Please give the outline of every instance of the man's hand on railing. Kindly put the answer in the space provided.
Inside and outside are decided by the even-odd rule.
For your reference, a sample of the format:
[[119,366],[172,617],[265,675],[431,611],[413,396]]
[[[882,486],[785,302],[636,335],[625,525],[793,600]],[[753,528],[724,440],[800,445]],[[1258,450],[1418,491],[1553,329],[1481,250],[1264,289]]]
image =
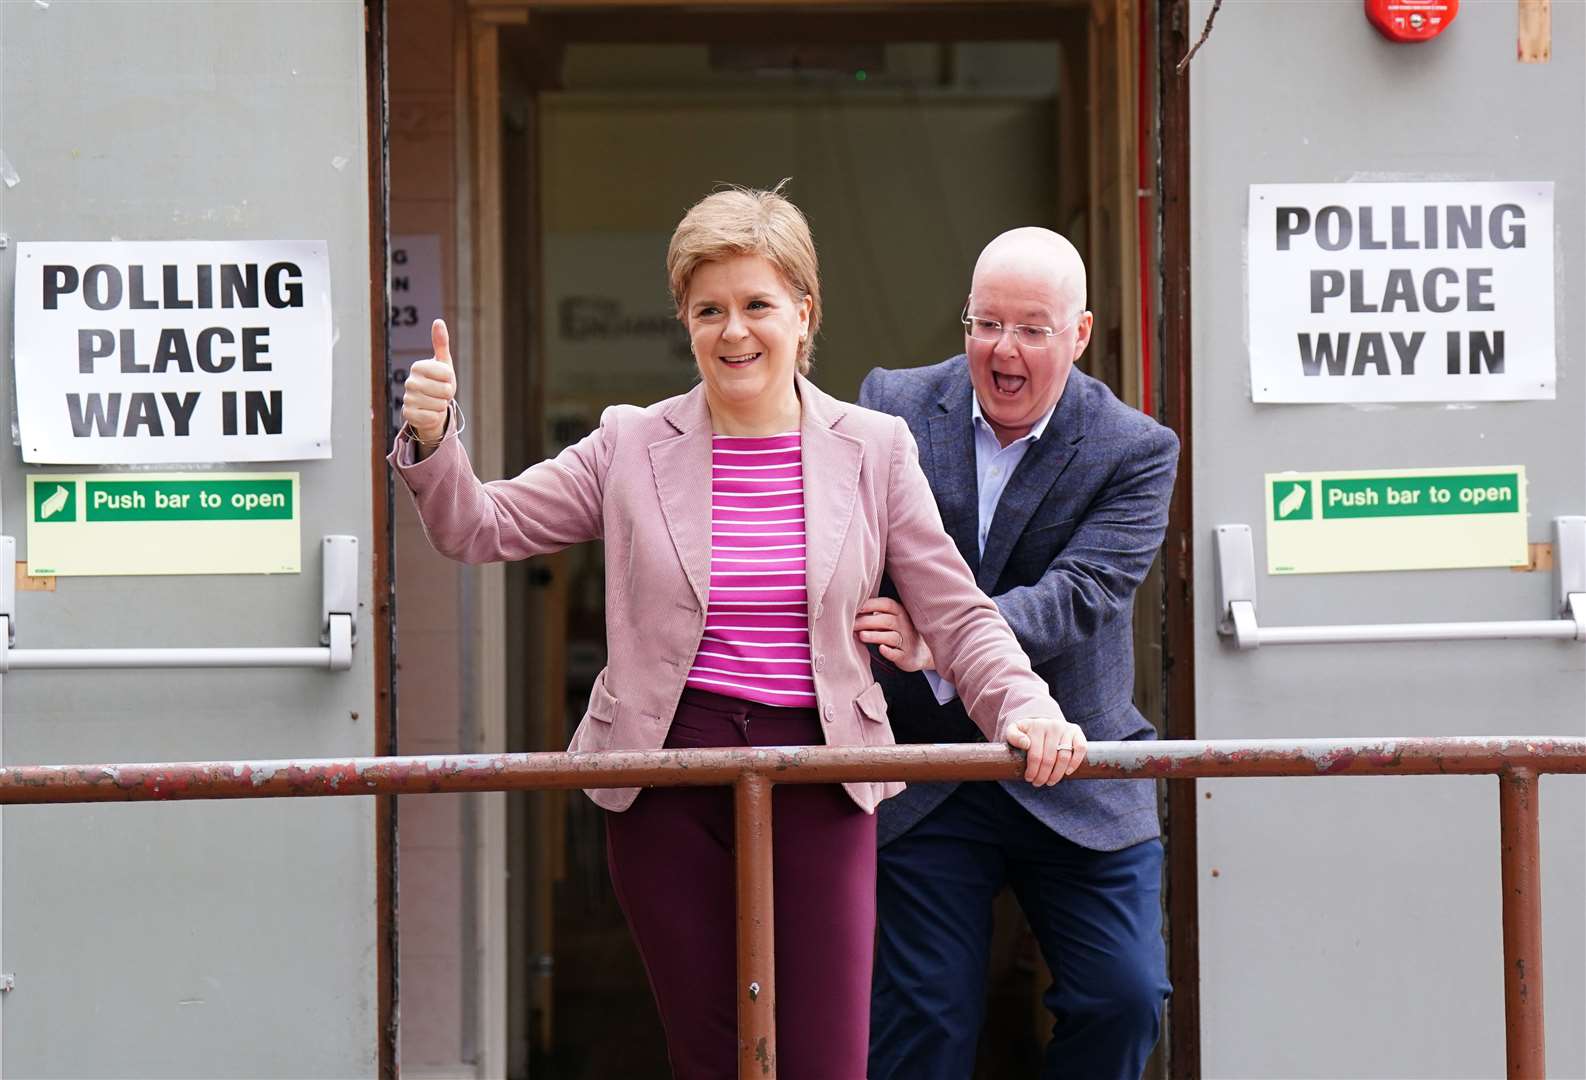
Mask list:
[[1080,767],[1086,757],[1087,743],[1083,730],[1060,717],[1050,718],[1043,717],[1009,722],[1005,735],[1006,743],[1026,752],[1025,780],[1036,786],[1054,785]]

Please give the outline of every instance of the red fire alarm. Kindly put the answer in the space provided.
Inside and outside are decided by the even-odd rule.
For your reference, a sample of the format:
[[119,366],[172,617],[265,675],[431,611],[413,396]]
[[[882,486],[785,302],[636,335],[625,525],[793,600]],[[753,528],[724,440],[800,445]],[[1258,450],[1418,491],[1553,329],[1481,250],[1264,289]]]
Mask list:
[[1365,12],[1372,25],[1389,40],[1402,43],[1420,42],[1429,40],[1444,31],[1457,15],[1459,0],[1365,0]]

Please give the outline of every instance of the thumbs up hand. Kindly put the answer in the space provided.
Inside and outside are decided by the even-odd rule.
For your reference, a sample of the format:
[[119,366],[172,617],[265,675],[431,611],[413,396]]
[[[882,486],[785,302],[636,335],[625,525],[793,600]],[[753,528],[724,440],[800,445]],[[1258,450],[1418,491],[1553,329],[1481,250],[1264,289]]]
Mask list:
[[437,318],[432,325],[432,345],[434,357],[413,363],[405,382],[402,415],[421,443],[437,444],[446,432],[450,404],[456,396],[456,379],[449,347],[449,336],[445,322]]

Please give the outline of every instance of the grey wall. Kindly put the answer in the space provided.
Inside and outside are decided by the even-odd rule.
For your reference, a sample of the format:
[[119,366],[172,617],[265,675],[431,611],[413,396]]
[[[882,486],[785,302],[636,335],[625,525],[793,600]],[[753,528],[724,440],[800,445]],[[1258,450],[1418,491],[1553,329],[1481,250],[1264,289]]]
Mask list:
[[[1583,134],[1586,129],[1586,6],[1554,4],[1552,63],[1533,67],[1515,62],[1515,5],[1467,2],[1441,40],[1417,46],[1391,46],[1369,27],[1358,3],[1243,2],[1225,6],[1191,73],[1197,729],[1203,738],[1586,732],[1586,649],[1577,643],[1519,642],[1265,648],[1241,654],[1215,635],[1212,529],[1220,523],[1250,523],[1264,569],[1262,474],[1266,471],[1524,463],[1529,473],[1530,540],[1549,541],[1552,516],[1586,513],[1586,383],[1583,379]],[[1202,1060],[1207,1077],[1484,1077],[1502,1075],[1504,1046],[1496,782],[1489,778],[1201,781],[1199,809]],[[1244,235],[1248,184],[1370,179],[1506,179],[1555,181],[1558,392],[1556,401],[1455,406],[1252,405],[1245,342]],[[1547,618],[1551,610],[1550,576],[1500,569],[1279,577],[1258,573],[1258,612],[1264,624]],[[1586,1076],[1586,777],[1542,780],[1548,1063],[1551,1076]],[[1210,5],[1197,0],[1190,13],[1197,35]]]
[[[351,672],[20,673],[4,676],[3,753],[6,764],[364,755],[374,752],[370,622],[371,503],[368,236],[363,5],[355,0],[308,3],[100,3],[0,4],[0,145],[21,182],[0,189],[0,229],[12,242],[0,256],[0,337],[7,345],[0,400],[11,401],[10,326],[16,240],[314,239],[329,243],[335,329],[333,459],[249,466],[302,472],[304,572],[294,577],[60,578],[57,591],[20,594],[18,647],[313,644],[318,641],[320,536],[347,532],[360,538],[360,642]],[[376,1071],[375,817],[368,798],[127,806],[16,808],[3,811],[3,969],[17,978],[3,1002],[3,1072],[9,1076],[360,1076]],[[25,559],[24,466],[8,438],[0,446],[0,519]]]

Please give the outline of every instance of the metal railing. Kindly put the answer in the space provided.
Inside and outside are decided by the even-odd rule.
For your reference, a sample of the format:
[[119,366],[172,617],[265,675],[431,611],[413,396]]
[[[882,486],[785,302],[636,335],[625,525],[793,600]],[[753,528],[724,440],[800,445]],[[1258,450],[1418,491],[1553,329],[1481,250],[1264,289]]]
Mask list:
[[[0,805],[127,801],[442,793],[636,786],[731,786],[734,790],[737,866],[737,996],[740,1079],[776,1076],[774,924],[771,842],[771,788],[782,783],[1015,779],[1023,774],[1023,755],[1002,746],[981,744],[850,748],[817,747],[614,752],[599,754],[553,753],[153,764],[22,766],[0,768]],[[1586,773],[1586,737],[1477,737],[1092,743],[1078,778],[1314,777],[1378,775],[1494,775],[1498,776],[1507,1068],[1509,1078],[1545,1076],[1538,781],[1543,773]]]

